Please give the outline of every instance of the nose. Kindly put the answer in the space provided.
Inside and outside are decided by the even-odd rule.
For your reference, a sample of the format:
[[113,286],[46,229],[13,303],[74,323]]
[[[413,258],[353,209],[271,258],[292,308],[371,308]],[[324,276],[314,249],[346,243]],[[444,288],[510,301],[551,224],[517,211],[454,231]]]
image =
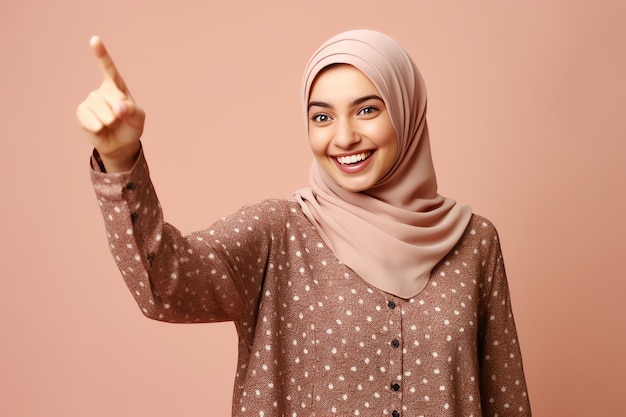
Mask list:
[[334,135],[333,141],[336,146],[343,149],[348,149],[359,142],[361,141],[360,136],[353,125],[350,120],[343,119],[339,119],[336,124],[336,129]]

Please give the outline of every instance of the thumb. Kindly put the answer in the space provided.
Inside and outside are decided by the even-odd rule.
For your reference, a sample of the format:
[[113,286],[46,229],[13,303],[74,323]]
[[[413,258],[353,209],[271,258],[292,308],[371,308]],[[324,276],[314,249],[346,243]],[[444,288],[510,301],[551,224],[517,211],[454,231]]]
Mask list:
[[145,113],[142,109],[138,107],[134,101],[130,100],[121,100],[113,104],[112,109],[116,117],[123,120],[131,126],[138,129],[143,128],[145,117]]

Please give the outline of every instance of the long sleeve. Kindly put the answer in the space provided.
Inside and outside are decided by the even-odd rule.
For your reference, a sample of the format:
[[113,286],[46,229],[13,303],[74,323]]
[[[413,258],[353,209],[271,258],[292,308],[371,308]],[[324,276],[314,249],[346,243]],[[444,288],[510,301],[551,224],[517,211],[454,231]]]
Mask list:
[[[93,157],[91,177],[104,220],[111,252],[128,287],[142,311],[147,317],[168,322],[210,322],[246,319],[255,312],[263,279],[264,261],[269,255],[271,236],[271,216],[260,216],[243,210],[218,221],[208,229],[184,236],[174,227],[164,222],[161,208],[149,176],[148,168],[142,152],[132,170],[124,173],[110,174],[99,172]],[[237,230],[244,217],[247,230]]]
[[520,416],[527,417],[531,416],[531,412],[524,374],[521,353],[511,305],[511,301],[503,259],[497,233],[494,228],[490,257],[484,265],[483,274],[484,281],[481,293],[478,336],[479,350],[481,401],[484,416]]

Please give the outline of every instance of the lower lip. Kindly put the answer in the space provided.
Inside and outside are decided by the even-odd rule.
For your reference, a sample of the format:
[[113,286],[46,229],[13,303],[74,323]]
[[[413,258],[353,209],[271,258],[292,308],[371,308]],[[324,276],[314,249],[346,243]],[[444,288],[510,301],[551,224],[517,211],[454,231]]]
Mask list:
[[357,163],[351,164],[343,165],[338,162],[336,158],[332,158],[339,169],[343,172],[349,174],[353,174],[358,173],[366,169],[370,163],[373,155],[371,155],[366,159]]

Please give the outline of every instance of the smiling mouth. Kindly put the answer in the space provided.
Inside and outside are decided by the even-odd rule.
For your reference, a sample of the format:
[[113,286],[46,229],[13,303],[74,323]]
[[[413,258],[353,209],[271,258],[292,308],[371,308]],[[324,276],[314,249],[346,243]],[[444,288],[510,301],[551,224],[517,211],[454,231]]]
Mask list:
[[372,155],[372,151],[367,151],[361,153],[345,156],[336,157],[337,162],[341,165],[350,165],[358,163],[363,161],[367,159]]

